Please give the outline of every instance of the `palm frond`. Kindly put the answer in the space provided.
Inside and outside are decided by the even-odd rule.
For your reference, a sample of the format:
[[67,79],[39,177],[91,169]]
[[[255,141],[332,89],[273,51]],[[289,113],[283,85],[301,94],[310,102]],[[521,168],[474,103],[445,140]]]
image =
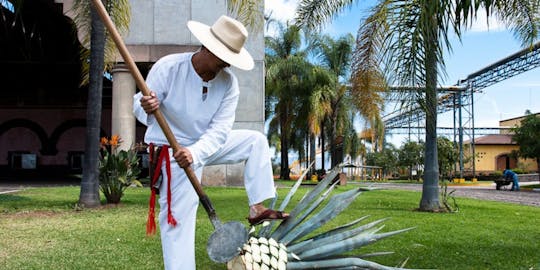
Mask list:
[[287,244],[291,243],[306,235],[317,228],[318,228],[327,223],[327,222],[335,217],[348,207],[361,192],[358,190],[353,190],[346,192],[333,196],[321,211],[305,222],[301,225],[297,227],[290,231],[287,235],[280,239],[282,243]]
[[[73,6],[75,14],[74,21],[79,30],[83,32],[84,37],[82,41],[83,48],[81,50],[82,73],[81,84],[83,85],[88,83],[89,75],[90,42],[91,14],[90,12],[92,7],[91,1],[75,0]],[[118,0],[116,1],[106,1],[105,7],[120,34],[124,34],[128,32],[131,16],[129,0]],[[115,45],[108,33],[107,35],[104,56],[104,60],[105,64],[104,71],[110,71],[116,62],[117,50]]]
[[336,17],[345,7],[350,7],[354,0],[303,0],[299,2],[296,12],[296,16],[295,21],[296,25],[310,29],[318,28],[329,20]]
[[254,32],[258,32],[262,31],[264,19],[263,14],[264,5],[263,1],[249,0],[228,0],[228,8],[229,12],[235,16],[237,20],[241,22],[247,26],[245,27],[251,28]]

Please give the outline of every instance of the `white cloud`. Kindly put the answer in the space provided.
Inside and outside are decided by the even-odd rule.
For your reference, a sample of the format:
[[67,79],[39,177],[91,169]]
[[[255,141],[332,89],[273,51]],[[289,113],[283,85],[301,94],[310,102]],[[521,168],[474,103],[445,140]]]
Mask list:
[[294,18],[296,8],[298,4],[298,0],[265,0],[265,14],[271,14],[273,19],[277,20],[281,22],[285,22]]
[[502,31],[506,30],[506,28],[504,24],[499,20],[495,14],[491,14],[488,19],[485,9],[481,9],[478,11],[476,20],[473,23],[469,30],[469,31],[474,32],[500,31]]
[[[298,0],[265,0],[265,15],[271,15],[271,18],[278,21],[282,23],[286,23],[288,21],[292,21],[295,15],[296,8],[298,4]],[[277,33],[277,29],[275,24],[273,24],[267,29],[265,29],[265,35],[270,36],[275,36]]]

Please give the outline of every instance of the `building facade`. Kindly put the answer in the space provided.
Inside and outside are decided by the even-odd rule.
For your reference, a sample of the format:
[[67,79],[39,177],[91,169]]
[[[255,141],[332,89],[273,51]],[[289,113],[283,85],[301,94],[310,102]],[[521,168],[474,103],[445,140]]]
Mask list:
[[[475,139],[475,148],[476,156],[475,160],[476,172],[480,174],[487,174],[497,171],[501,172],[507,169],[518,169],[527,172],[533,172],[538,170],[536,161],[531,159],[525,159],[517,157],[515,152],[519,150],[519,145],[512,140],[512,134],[506,129],[502,129],[501,134],[497,134],[482,136]],[[518,117],[499,121],[499,127],[510,128],[515,127],[520,125],[521,121],[524,117]]]
[[[36,172],[60,172],[77,173],[81,171],[85,140],[87,87],[79,85],[81,72],[79,55],[81,48],[79,40],[84,34],[74,30],[72,8],[73,0],[36,0],[24,2],[25,16],[19,18],[5,5],[2,11],[14,20],[19,20],[25,29],[14,27],[5,31],[0,37],[0,67],[7,78],[1,88],[5,97],[0,102],[0,176],[17,175]],[[201,46],[186,26],[187,21],[196,20],[210,25],[220,16],[228,13],[226,1],[202,0],[131,0],[131,22],[129,32],[123,39],[144,77],[153,63],[166,54],[193,51]],[[131,115],[133,94],[137,91],[134,81],[119,57],[118,62],[112,72],[112,79],[104,77],[103,104],[101,130],[102,136],[121,135],[125,147],[143,140],[145,128]],[[246,46],[255,60],[255,68],[250,71],[234,70],[239,80],[241,93],[234,128],[244,128],[264,131],[264,40],[262,31],[251,31]],[[242,164],[223,166],[214,166],[205,168],[202,184],[217,185],[242,185]],[[30,26],[38,30],[31,36],[24,33]],[[264,7],[261,0],[261,16]]]

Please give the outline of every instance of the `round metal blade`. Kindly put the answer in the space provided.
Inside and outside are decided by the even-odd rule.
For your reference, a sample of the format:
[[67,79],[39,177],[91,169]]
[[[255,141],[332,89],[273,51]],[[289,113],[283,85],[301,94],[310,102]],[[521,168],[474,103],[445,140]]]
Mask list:
[[228,222],[218,227],[210,237],[207,244],[207,251],[210,258],[215,262],[224,263],[229,261],[239,254],[243,245],[248,242],[248,232],[245,226],[239,222]]

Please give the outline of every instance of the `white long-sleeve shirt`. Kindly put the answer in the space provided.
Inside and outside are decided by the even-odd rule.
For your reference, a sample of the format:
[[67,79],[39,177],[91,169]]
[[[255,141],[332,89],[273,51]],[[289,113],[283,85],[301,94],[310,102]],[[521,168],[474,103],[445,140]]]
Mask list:
[[[225,142],[235,120],[235,111],[238,103],[239,91],[237,79],[229,68],[225,68],[217,74],[215,78],[207,83],[203,82],[202,78],[196,73],[191,61],[193,53],[183,53],[165,56],[156,62],[151,69],[146,80],[148,87],[155,92],[160,102],[160,108],[175,137],[180,145],[189,149],[193,157],[193,164],[195,168],[204,165],[210,156],[220,149]],[[169,144],[167,140],[153,115],[147,115],[140,104],[141,92],[134,95],[133,112],[137,119],[148,127],[144,139],[146,143],[153,143],[159,145]],[[203,101],[203,83],[208,86],[207,98]]]

